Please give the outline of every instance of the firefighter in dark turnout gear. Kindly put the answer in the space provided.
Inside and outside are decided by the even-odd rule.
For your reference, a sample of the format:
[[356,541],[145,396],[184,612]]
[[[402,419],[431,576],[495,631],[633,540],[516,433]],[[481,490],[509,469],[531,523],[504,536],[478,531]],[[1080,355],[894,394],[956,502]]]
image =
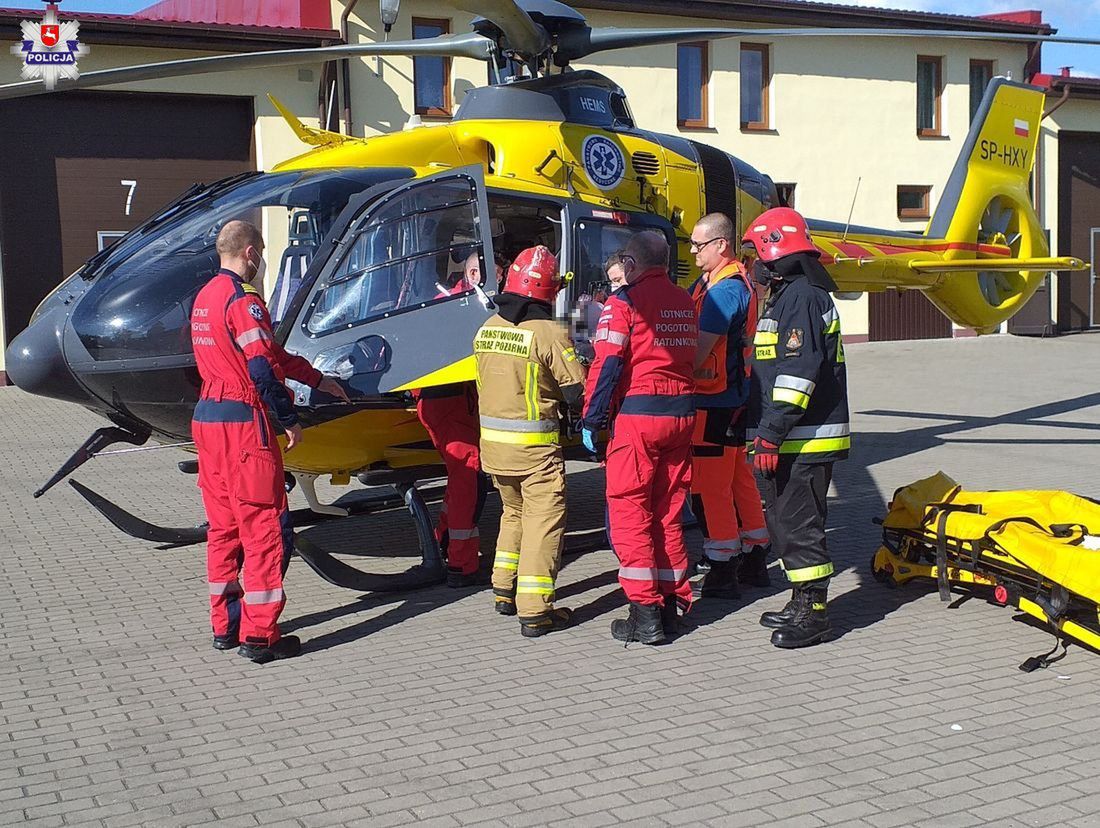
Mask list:
[[784,649],[820,643],[831,632],[826,610],[827,584],[834,571],[825,543],[826,500],[834,462],[847,457],[850,441],[845,362],[838,313],[829,292],[836,286],[820,263],[803,217],[789,208],[775,208],[764,213],[750,225],[742,240],[746,253],[755,256],[754,278],[769,288],[754,339],[753,375],[757,380],[754,467],[760,476],[772,544],[793,587],[791,599],[781,612],[764,613],[760,624],[774,629],[771,643]]

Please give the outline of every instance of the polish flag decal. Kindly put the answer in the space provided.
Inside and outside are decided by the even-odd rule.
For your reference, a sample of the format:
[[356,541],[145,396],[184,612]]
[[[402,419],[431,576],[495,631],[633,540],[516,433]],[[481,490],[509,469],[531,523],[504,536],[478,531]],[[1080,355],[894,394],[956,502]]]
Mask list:
[[1020,137],[1029,138],[1029,123],[1025,120],[1015,119],[1015,135]]

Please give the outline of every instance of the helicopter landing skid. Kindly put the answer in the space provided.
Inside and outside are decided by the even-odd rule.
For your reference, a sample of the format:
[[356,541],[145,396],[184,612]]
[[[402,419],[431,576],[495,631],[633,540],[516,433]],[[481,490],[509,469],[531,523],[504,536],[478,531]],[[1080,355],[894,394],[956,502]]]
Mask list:
[[76,480],[68,480],[69,484],[113,525],[126,534],[139,539],[176,546],[188,545],[205,542],[207,533],[207,524],[180,528],[164,527],[149,523],[128,512]]
[[[191,527],[164,527],[146,521],[129,512],[76,480],[69,480],[70,485],[114,526],[125,534],[135,538],[174,547],[191,545],[205,542],[207,535],[207,523]],[[402,497],[390,494],[383,497],[373,497],[354,500],[344,506],[346,516],[362,515],[395,507],[402,503]],[[310,508],[292,510],[291,515],[292,525],[302,527],[337,519],[341,516],[314,513]]]
[[422,559],[420,563],[401,573],[382,574],[363,572],[337,559],[313,542],[297,533],[294,542],[297,555],[325,580],[334,585],[362,592],[405,592],[437,584],[443,581],[445,573],[440,549],[434,535],[432,519],[422,496],[412,481],[396,481],[391,484],[402,496],[416,527]]

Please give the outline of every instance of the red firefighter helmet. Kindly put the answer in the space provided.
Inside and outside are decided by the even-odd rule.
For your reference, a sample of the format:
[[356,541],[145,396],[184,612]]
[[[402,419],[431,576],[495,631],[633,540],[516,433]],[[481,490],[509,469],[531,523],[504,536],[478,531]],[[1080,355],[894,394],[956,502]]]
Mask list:
[[751,222],[742,239],[742,246],[752,246],[757,257],[765,263],[769,263],[785,256],[797,253],[818,253],[812,242],[805,219],[796,211],[790,208],[782,207],[768,210]]
[[503,291],[549,303],[553,301],[563,284],[558,272],[558,263],[556,257],[547,247],[540,245],[521,251],[507,270]]

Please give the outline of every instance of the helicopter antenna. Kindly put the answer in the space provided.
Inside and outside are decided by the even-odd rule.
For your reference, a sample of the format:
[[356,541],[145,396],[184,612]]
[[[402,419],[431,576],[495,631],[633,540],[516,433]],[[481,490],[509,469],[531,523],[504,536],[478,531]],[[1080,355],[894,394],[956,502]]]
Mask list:
[[857,182],[850,209],[848,218],[841,242],[846,241],[847,236],[851,223],[852,216],[854,212],[854,208],[858,194],[862,177],[861,176],[857,178]]

